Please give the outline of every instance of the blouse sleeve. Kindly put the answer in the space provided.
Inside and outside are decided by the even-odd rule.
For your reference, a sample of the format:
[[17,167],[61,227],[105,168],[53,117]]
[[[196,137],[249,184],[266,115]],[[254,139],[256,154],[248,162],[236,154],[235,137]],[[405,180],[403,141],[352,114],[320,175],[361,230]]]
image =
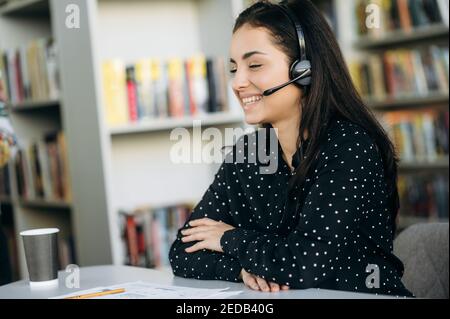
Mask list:
[[191,242],[183,243],[181,240],[182,237],[181,230],[191,228],[188,224],[190,221],[203,218],[208,218],[226,223],[232,225],[232,221],[229,212],[229,208],[227,194],[223,191],[225,184],[225,168],[227,164],[224,162],[216,174],[213,182],[206,191],[201,200],[193,210],[191,216],[182,228],[178,231],[176,239],[172,245],[169,254],[169,258],[172,268],[174,274],[178,276],[207,280],[224,280],[236,282],[241,281],[239,277],[242,268],[237,258],[225,254],[204,249],[196,252],[190,253],[185,252],[185,248],[190,247],[197,242]]
[[381,159],[378,155],[374,144],[366,133],[357,135],[339,136],[327,144],[318,163],[310,191],[305,198],[299,221],[294,230],[285,236],[274,234],[260,233],[256,231],[236,228],[225,232],[221,239],[221,245],[224,252],[230,256],[237,258],[244,269],[249,272],[270,281],[300,289],[314,287],[334,275],[333,262],[338,259],[338,251],[352,239],[358,226],[367,204],[374,200],[374,195],[367,195],[368,183],[380,182],[383,177],[380,173]]

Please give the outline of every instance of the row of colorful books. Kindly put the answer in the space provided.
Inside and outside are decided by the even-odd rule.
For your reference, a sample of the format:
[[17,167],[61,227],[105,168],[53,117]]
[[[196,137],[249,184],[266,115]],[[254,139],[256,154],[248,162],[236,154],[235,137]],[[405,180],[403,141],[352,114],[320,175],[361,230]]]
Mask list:
[[0,79],[6,92],[7,99],[10,103],[15,104],[27,101],[50,100],[58,99],[60,94],[59,73],[59,69],[57,61],[57,47],[52,39],[41,38],[32,41],[28,44],[20,47],[12,49],[0,50],[0,71],[2,75]]
[[23,199],[32,200],[37,199],[62,201],[71,202],[71,190],[69,178],[68,167],[67,152],[65,136],[63,132],[53,132],[47,134],[41,139],[33,141],[25,145],[21,145],[14,158],[14,167],[18,190],[18,195]]
[[431,162],[449,155],[449,111],[436,108],[430,108],[417,111],[395,111],[383,113],[381,120],[395,145],[398,154],[403,162],[422,162],[424,161]]
[[448,176],[436,175],[401,175],[398,179],[398,188],[400,200],[400,208],[399,215],[406,217],[422,217],[437,220],[435,219],[443,220],[448,219],[449,203],[448,199],[449,189],[449,183]]
[[360,35],[367,35],[375,37],[383,37],[388,33],[397,30],[402,30],[406,32],[410,32],[417,28],[423,28],[431,25],[444,24],[448,26],[449,22],[449,0],[357,0],[355,7],[355,12],[357,24],[357,33]]
[[200,53],[187,59],[175,58],[164,60],[153,58],[143,59],[131,64],[127,64],[118,59],[105,61],[102,68],[103,80],[103,93],[107,119],[108,124],[113,125],[131,123],[146,119],[172,117],[178,117],[224,111],[228,111],[227,82],[223,58],[208,58]]
[[449,78],[449,51],[448,47],[433,46],[413,49],[404,49],[388,50],[382,53],[375,54],[375,53],[364,56],[364,61],[354,61],[349,64],[350,71],[355,85],[362,96],[368,99],[381,100],[388,98],[398,98],[416,96],[426,96],[438,92],[448,94]]
[[131,211],[121,211],[122,236],[127,254],[125,264],[130,265],[150,268],[165,267],[170,265],[168,257],[171,244],[174,242],[178,231],[186,222],[193,208],[190,203],[185,205],[179,205],[155,208],[141,208]]

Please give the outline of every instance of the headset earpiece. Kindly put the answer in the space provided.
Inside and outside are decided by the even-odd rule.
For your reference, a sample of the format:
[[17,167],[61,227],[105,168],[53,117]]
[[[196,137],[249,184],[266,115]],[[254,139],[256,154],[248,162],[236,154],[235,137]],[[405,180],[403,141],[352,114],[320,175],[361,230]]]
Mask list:
[[[309,60],[303,60],[301,61],[297,60],[291,65],[290,72],[290,79],[294,79],[306,71],[306,70],[311,69],[311,65]],[[301,86],[307,86],[311,84],[311,76],[309,76],[300,79],[294,82]]]
[[[306,57],[306,43],[303,31],[303,29],[294,12],[290,9],[285,1],[284,1],[278,5],[278,7],[290,21],[295,29],[297,36],[299,52],[299,58],[291,65],[290,70],[290,80],[294,79],[300,75],[306,70],[312,71],[310,61]],[[311,76],[307,76],[294,82],[301,86],[307,86],[311,84]]]

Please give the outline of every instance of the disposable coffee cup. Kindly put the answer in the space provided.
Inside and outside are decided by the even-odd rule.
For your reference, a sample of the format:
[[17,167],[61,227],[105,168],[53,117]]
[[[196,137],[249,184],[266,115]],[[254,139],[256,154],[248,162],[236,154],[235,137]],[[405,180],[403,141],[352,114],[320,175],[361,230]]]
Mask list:
[[20,234],[23,240],[26,260],[29,276],[30,286],[37,287],[43,287],[57,285],[58,281],[58,260],[57,237],[60,230],[56,228],[42,228],[23,231]]

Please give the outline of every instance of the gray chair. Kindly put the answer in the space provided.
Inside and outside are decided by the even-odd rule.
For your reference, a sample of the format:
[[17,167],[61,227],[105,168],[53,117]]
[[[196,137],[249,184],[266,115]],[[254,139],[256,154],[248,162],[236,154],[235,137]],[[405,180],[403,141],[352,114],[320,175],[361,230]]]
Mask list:
[[394,242],[394,252],[397,257],[401,259],[405,267],[405,271],[402,280],[405,286],[418,298],[449,298],[449,223],[427,223],[425,224],[417,224],[409,227],[400,233]]

